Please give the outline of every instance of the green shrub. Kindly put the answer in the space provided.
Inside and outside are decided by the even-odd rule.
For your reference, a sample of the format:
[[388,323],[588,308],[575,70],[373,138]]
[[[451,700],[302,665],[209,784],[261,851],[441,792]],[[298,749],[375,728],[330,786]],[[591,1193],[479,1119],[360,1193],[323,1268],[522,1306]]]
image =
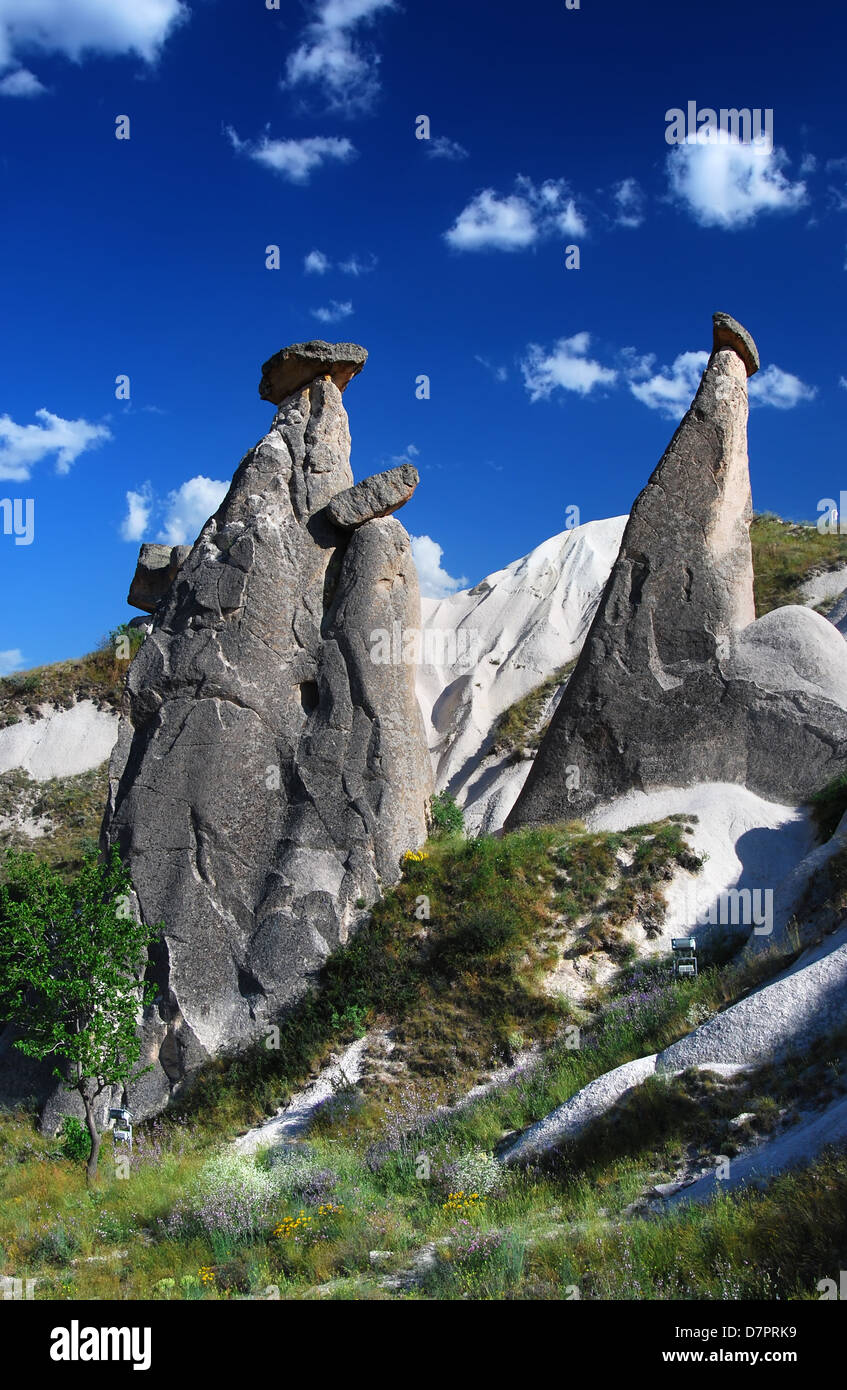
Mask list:
[[12,674],[0,679],[0,698],[14,698],[36,694],[39,690],[41,683],[41,675],[39,671],[35,671],[18,674]]
[[87,1161],[89,1154],[91,1142],[87,1129],[77,1118],[70,1116],[64,1116],[61,1136],[64,1156],[74,1163]]
[[459,835],[464,833],[464,820],[463,813],[451,793],[445,791],[434,795],[431,801],[432,832],[433,838],[444,838],[451,835]]
[[330,1016],[330,1026],[333,1032],[343,1035],[352,1032],[357,1039],[364,1037],[367,1031],[367,1009],[360,1005],[350,1004],[340,1013],[333,1007]]

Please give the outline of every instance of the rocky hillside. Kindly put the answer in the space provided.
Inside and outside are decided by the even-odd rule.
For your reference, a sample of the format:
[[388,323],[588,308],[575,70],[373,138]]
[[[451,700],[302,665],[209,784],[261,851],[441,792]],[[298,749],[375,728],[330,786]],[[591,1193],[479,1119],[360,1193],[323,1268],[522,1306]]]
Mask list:
[[[69,1099],[54,1089],[40,1095],[40,1134],[8,1032],[0,1040],[0,1090],[20,1108],[0,1124],[0,1162],[17,1202],[0,1221],[0,1245],[22,1251],[50,1296],[57,1296],[55,1263],[79,1296],[259,1296],[266,1287],[293,1298],[604,1297],[811,1298],[820,1273],[847,1258],[847,1094],[847,648],[840,630],[846,560],[841,540],[752,512],[746,441],[747,381],[759,366],[751,335],[721,313],[697,397],[628,517],[587,524],[556,537],[471,589],[419,609],[407,537],[394,515],[418,481],[409,466],[353,484],[343,392],[366,358],[355,345],[297,344],[264,364],[261,393],[278,408],[269,434],[241,461],[228,496],[188,554],[144,546],[132,592],[151,617],[116,716],[106,690],[59,691],[57,667],[12,680],[0,742],[6,843],[26,841],[69,871],[63,804],[91,800],[113,742],[105,833],[130,863],[141,916],[165,922],[164,946],[150,966],[160,993],[141,1021],[149,1075],[131,1088],[140,1131],[131,1203],[114,1181],[91,1216],[56,1139]],[[694,938],[697,972],[674,969],[674,937]],[[32,1216],[46,1184],[55,1204],[50,1232]],[[394,655],[395,633],[418,643],[419,663]],[[374,632],[389,634],[384,659],[375,657]]]

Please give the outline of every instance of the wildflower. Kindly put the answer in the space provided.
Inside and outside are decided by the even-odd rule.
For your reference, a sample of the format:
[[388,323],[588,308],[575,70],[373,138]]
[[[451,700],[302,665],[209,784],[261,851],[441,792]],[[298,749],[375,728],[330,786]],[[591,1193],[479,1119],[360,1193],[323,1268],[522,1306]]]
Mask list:
[[485,1200],[476,1193],[466,1193],[462,1191],[449,1193],[447,1202],[443,1204],[443,1210],[456,1214],[472,1211],[479,1211],[485,1208]]

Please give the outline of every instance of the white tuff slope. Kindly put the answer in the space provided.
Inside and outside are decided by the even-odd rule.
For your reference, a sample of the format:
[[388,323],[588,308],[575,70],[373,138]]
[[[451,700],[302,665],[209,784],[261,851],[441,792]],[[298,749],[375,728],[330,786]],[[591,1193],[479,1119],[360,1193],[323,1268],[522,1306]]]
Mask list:
[[25,770],[37,782],[80,774],[97,768],[109,757],[117,736],[118,717],[114,712],[101,710],[90,700],[83,700],[68,709],[56,709],[47,705],[40,707],[40,718],[33,720],[24,720],[0,730],[0,774],[19,768]]
[[[719,1069],[730,1075],[732,1070],[778,1060],[789,1052],[813,1052],[815,1045],[833,1031],[844,1027],[847,1012],[847,929],[843,929],[803,955],[784,971],[658,1054],[636,1059],[596,1078],[574,1096],[525,1130],[500,1156],[507,1163],[528,1159],[583,1131],[591,1121],[608,1112],[625,1093],[654,1074],[676,1074],[690,1067]],[[800,1156],[793,1152],[785,1161]]]
[[501,713],[578,655],[620,547],[626,516],[583,524],[552,537],[522,558],[483,579],[478,585],[440,600],[422,600],[424,641],[450,648],[450,634],[456,634],[453,649],[418,669],[417,692],[429,737],[438,790],[449,789],[466,809],[466,822],[474,828],[500,828],[530,768],[528,762],[503,766],[486,759],[492,725]]

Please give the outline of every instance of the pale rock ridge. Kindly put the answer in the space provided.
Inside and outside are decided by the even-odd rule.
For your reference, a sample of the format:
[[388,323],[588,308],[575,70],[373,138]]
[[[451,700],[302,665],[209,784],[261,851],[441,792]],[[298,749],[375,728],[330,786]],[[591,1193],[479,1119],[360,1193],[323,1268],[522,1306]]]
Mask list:
[[466,823],[473,831],[499,829],[526,776],[530,764],[495,757],[491,752],[491,731],[497,717],[579,653],[618,551],[626,517],[588,522],[549,538],[524,557],[489,575],[474,587],[439,599],[422,599],[424,660],[418,669],[417,691],[429,739],[437,789],[449,789],[464,808]]
[[[752,515],[746,443],[748,365],[752,350],[739,324],[730,334],[724,314],[715,325],[715,347],[693,402],[649,482],[635,502],[612,573],[576,668],[506,827],[583,817],[623,792],[723,781],[740,783],[768,800],[803,800],[837,774],[847,762],[847,649],[835,628],[820,616],[800,607],[785,607],[754,622],[752,561],[748,528]],[[578,768],[579,786],[565,772]]]
[[66,709],[58,709],[46,704],[39,707],[39,718],[23,719],[0,730],[0,774],[19,768],[24,770],[37,782],[42,783],[58,777],[67,777],[90,771],[102,765],[110,756],[115,740],[117,717],[113,711],[100,709],[92,700],[81,700]]

